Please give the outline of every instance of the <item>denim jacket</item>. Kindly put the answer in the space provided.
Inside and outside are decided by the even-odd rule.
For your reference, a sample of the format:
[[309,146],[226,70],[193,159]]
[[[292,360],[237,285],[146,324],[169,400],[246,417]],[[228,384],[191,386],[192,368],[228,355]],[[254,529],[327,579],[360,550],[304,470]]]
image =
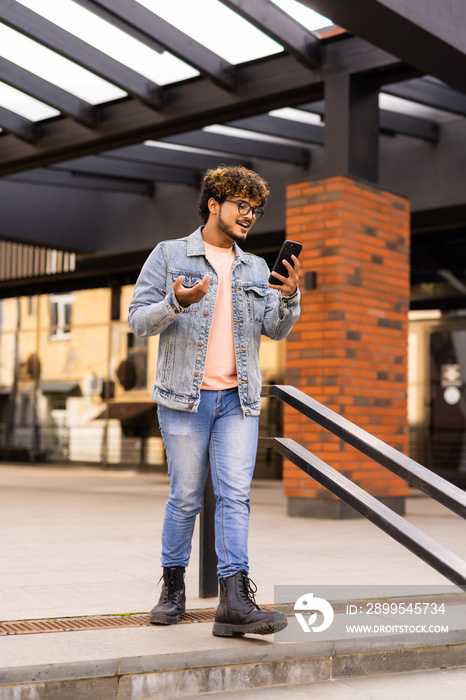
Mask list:
[[[183,238],[161,242],[152,252],[146,261],[137,280],[129,310],[129,325],[134,334],[139,337],[160,334],[156,377],[150,395],[157,403],[175,409],[196,412],[200,401],[200,390],[205,369],[208,340],[214,312],[218,283],[217,274],[206,258],[201,227],[191,235]],[[291,298],[286,298],[279,292],[266,286],[270,272],[263,258],[242,251],[235,243],[234,249],[235,255],[231,273],[234,337],[239,395],[244,415],[260,415],[261,378],[259,360],[260,339],[262,334],[275,340],[283,339],[288,334],[299,315],[299,289]],[[202,300],[185,308],[180,306],[173,292],[173,282],[184,274],[184,286],[195,286],[206,274],[210,277],[208,292]]]

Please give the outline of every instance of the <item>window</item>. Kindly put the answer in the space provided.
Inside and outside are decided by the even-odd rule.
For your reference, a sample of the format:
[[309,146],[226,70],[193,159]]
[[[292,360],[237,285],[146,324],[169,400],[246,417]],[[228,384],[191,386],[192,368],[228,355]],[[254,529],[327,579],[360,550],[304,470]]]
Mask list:
[[50,311],[51,329],[50,338],[53,340],[65,339],[71,337],[72,308],[73,302],[73,296],[70,294],[54,294],[50,296]]
[[28,299],[28,315],[36,315],[37,313],[37,307],[38,297],[36,296],[29,296]]
[[20,394],[20,405],[19,426],[26,426],[30,424],[32,406],[31,401],[31,397],[25,393]]
[[129,333],[127,337],[128,338],[127,355],[128,359],[134,368],[134,385],[130,388],[139,389],[145,389],[147,386],[147,365],[148,343],[148,337],[138,338],[131,333]]
[[111,321],[119,321],[121,317],[121,286],[112,286],[111,291]]

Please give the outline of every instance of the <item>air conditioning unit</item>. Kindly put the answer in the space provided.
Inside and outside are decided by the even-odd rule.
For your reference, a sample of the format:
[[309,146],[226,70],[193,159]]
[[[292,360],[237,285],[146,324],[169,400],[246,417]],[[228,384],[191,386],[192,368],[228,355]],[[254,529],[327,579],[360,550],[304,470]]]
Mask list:
[[82,384],[82,393],[85,395],[100,395],[103,390],[103,378],[94,374],[88,374],[84,376]]

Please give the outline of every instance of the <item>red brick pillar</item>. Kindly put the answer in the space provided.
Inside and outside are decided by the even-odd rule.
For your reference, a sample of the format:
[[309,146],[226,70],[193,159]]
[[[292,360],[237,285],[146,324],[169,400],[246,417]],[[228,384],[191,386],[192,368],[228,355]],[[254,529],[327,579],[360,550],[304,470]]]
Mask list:
[[[409,241],[410,227],[409,202],[401,197],[345,177],[333,177],[319,181],[290,185],[287,192],[287,237],[302,243],[302,313],[287,340],[286,381],[404,453],[408,450],[406,403],[407,375],[407,331],[409,300]],[[404,513],[404,499],[408,491],[405,482],[287,406],[285,410],[284,435],[294,439],[370,493],[400,513]],[[338,518],[354,517],[357,513],[292,464],[287,461],[284,466],[284,487],[291,515]],[[304,289],[306,271],[317,272],[317,288],[312,291]]]

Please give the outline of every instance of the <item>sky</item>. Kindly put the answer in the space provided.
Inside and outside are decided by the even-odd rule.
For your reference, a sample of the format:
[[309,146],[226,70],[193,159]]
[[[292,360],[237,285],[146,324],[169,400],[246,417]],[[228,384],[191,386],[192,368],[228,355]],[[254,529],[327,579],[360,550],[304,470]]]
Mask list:
[[[163,85],[196,76],[196,70],[167,52],[157,52],[94,15],[72,0],[16,0],[21,4],[39,14],[158,84]],[[278,44],[229,9],[218,0],[139,0],[137,1],[232,64],[236,64],[273,54],[282,50]],[[34,73],[93,105],[125,96],[123,91],[19,33],[0,24],[0,56]],[[36,121],[57,115],[56,110],[0,82],[0,105],[24,117]],[[294,0],[273,0],[273,2],[310,30],[328,26],[332,22]]]

